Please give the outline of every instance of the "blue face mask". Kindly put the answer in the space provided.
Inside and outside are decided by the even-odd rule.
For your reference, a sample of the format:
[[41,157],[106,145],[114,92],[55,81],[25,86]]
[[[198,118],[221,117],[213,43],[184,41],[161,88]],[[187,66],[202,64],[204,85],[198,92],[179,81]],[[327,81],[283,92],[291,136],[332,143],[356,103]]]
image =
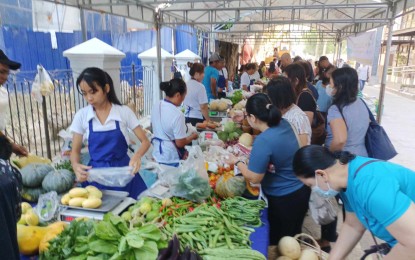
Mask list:
[[327,183],[328,189],[327,191],[326,191],[322,189],[318,186],[317,177],[316,175],[315,179],[316,181],[316,185],[312,187],[312,192],[314,192],[318,195],[324,198],[331,198],[336,196],[340,193],[339,192],[335,190],[330,187],[329,183]]

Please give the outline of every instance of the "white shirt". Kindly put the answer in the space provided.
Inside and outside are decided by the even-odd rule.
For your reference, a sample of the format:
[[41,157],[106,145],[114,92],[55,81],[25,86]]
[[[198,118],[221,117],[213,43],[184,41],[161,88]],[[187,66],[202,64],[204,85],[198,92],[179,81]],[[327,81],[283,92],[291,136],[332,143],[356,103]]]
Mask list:
[[151,118],[153,133],[154,136],[163,140],[161,144],[163,154],[160,153],[160,141],[156,140],[153,140],[153,156],[158,163],[178,163],[180,160],[175,146],[172,141],[174,140],[181,139],[187,137],[186,131],[185,118],[182,112],[173,104],[167,102],[162,99],[159,104],[155,104],[152,111]]
[[225,79],[228,79],[228,73],[226,67],[225,67],[221,70],[219,70],[219,75],[223,75]]
[[312,132],[310,122],[307,116],[304,111],[301,110],[297,105],[293,104],[293,105],[282,117],[288,121],[293,127],[298,135],[307,134],[308,138],[307,139],[307,144],[310,144],[311,140],[311,136]]
[[91,104],[81,109],[76,113],[72,123],[70,127],[70,132],[84,135],[87,139],[89,135],[89,121],[92,120],[92,128],[94,132],[103,132],[112,130],[116,129],[116,121],[120,121],[119,122],[120,129],[126,140],[127,144],[130,144],[130,141],[128,137],[128,130],[133,130],[139,126],[139,122],[135,114],[129,107],[112,104],[110,112],[104,124],[101,124]]
[[187,117],[194,118],[203,119],[203,116],[201,112],[200,105],[209,103],[208,102],[208,100],[206,90],[203,84],[193,79],[191,79],[186,83],[187,87],[187,93],[183,103],[185,107],[185,116]]
[[260,79],[260,75],[258,71],[256,70],[254,74],[252,76],[251,74],[251,79],[255,79],[255,81],[258,81]]
[[365,82],[368,78],[369,70],[369,66],[365,65],[361,65],[357,70],[359,80],[365,80]]
[[240,83],[241,89],[243,85],[246,85],[248,88],[250,85],[250,79],[251,79],[247,72],[243,72],[242,76],[241,74],[241,79]]

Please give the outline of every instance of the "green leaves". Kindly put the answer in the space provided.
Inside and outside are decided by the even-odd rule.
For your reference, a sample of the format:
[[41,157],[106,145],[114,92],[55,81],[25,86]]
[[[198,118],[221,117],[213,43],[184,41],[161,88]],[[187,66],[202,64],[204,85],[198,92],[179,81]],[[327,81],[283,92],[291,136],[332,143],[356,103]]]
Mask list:
[[156,259],[158,255],[158,250],[156,242],[152,241],[146,241],[142,247],[142,248],[134,250],[134,254],[136,259]]
[[112,223],[104,221],[100,221],[102,222],[95,223],[94,226],[95,233],[98,238],[105,240],[111,240],[116,241],[120,239],[122,237],[121,236],[117,229]]

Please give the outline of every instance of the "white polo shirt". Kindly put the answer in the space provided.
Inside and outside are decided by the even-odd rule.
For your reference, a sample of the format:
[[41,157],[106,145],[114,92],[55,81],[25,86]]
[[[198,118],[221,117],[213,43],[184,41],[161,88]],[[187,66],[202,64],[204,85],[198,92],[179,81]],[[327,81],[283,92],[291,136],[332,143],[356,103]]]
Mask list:
[[241,76],[241,78],[240,85],[242,89],[242,86],[246,85],[248,88],[250,85],[250,81],[251,79],[247,72],[244,72]]
[[185,106],[185,115],[190,118],[204,119],[203,118],[203,117],[200,106],[208,103],[208,100],[206,90],[203,84],[193,79],[191,79],[186,83],[187,87],[187,93],[183,103]]
[[153,140],[153,156],[158,163],[178,163],[180,160],[176,148],[171,140],[175,140],[182,139],[187,137],[186,131],[185,118],[183,113],[173,104],[161,100],[160,103],[154,104],[151,116],[152,128],[153,132],[153,136],[159,138],[165,141],[161,141],[162,150],[162,154],[160,151],[160,142],[157,140]]
[[91,104],[81,109],[76,113],[70,128],[70,132],[84,135],[87,139],[89,135],[89,122],[92,118],[92,128],[94,132],[103,132],[112,130],[116,129],[116,121],[119,121],[120,129],[126,140],[127,144],[130,144],[130,141],[128,137],[128,130],[134,130],[135,128],[140,126],[137,118],[133,111],[129,107],[112,104],[110,112],[104,124],[101,124]]

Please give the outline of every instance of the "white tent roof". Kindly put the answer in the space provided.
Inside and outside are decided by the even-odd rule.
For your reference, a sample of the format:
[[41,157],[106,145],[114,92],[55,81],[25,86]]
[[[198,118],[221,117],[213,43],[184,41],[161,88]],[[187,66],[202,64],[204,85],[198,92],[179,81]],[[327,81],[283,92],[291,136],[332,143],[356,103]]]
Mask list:
[[[157,47],[155,46],[139,54],[138,53],[138,58],[142,59],[145,58],[149,58],[156,59],[157,57]],[[173,58],[174,56],[162,48],[161,49],[161,58],[164,59],[169,58]]]
[[397,14],[403,10],[404,6],[413,6],[413,0],[294,0],[229,0],[223,1],[209,0],[90,0],[86,2],[82,0],[44,0],[54,3],[68,5],[99,12],[109,13],[148,23],[154,24],[155,11],[160,9],[161,25],[173,27],[182,24],[190,24],[204,31],[218,34],[215,38],[235,42],[241,42],[244,37],[259,38],[276,38],[280,40],[295,41],[306,38],[315,40],[328,39],[338,39],[384,25]]
[[93,38],[73,47],[64,51],[62,55],[66,57],[70,56],[83,55],[102,56],[106,56],[125,57],[125,54],[119,50],[96,38]]
[[177,59],[187,59],[192,60],[199,59],[200,61],[201,57],[188,49],[185,50],[179,53],[174,56]]

